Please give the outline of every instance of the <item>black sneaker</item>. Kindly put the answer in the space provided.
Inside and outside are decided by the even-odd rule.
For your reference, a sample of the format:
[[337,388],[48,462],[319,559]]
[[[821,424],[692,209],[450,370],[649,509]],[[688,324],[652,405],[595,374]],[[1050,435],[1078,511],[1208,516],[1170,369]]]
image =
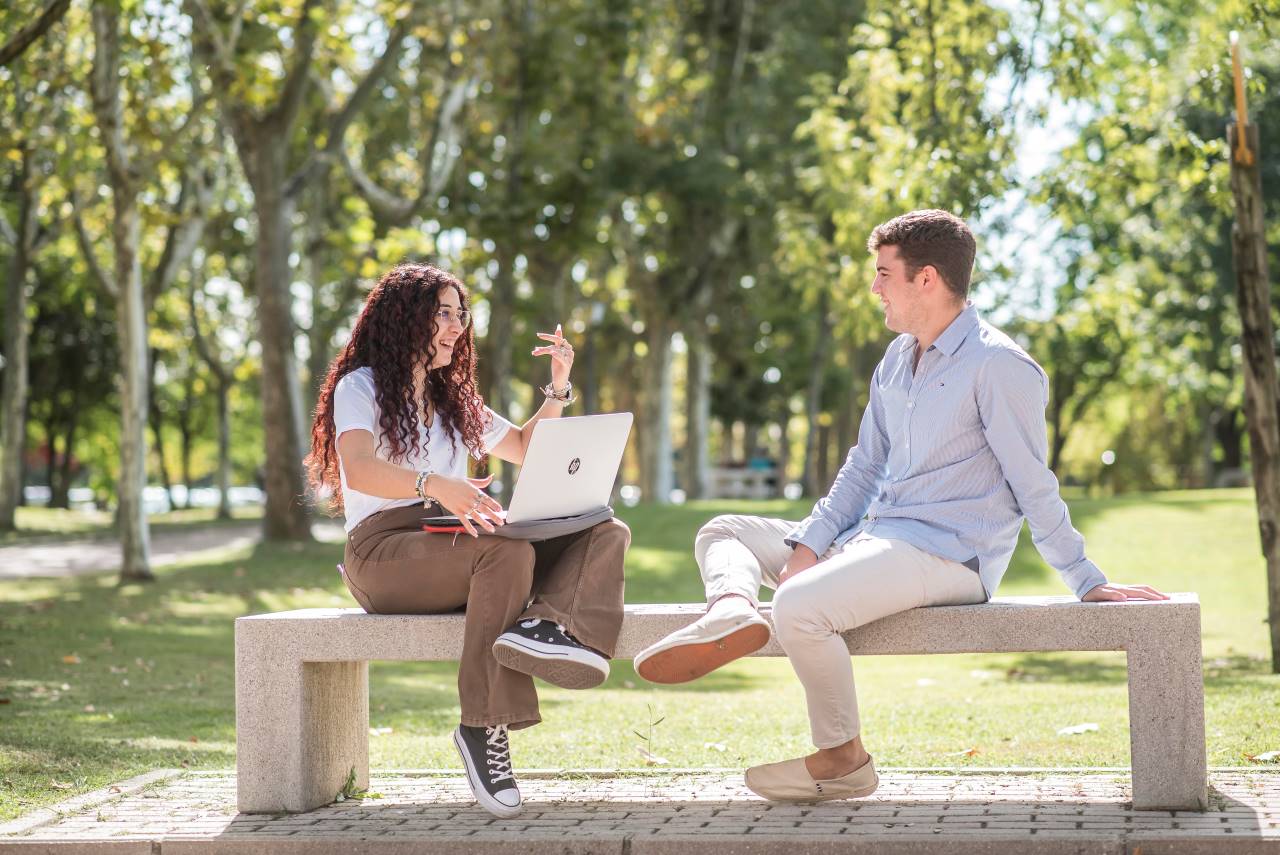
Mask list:
[[469,786],[480,806],[499,818],[512,818],[520,813],[522,802],[512,771],[507,726],[473,727],[460,724],[453,734],[453,741],[463,761]]
[[505,667],[537,677],[562,688],[585,689],[597,686],[608,677],[610,670],[607,659],[568,636],[563,627],[548,620],[534,618],[517,622],[497,639],[492,648],[494,657]]

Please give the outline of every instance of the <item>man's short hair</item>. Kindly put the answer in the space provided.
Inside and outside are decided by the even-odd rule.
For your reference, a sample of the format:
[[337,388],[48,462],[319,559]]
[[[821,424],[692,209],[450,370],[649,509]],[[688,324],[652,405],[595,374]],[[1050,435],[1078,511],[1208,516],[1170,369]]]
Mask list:
[[896,217],[875,227],[868,238],[867,247],[872,253],[884,246],[896,246],[907,267],[909,276],[915,276],[923,266],[930,265],[935,268],[954,295],[961,299],[967,298],[976,252],[976,241],[971,231],[963,220],[944,210],[929,209],[913,211]]

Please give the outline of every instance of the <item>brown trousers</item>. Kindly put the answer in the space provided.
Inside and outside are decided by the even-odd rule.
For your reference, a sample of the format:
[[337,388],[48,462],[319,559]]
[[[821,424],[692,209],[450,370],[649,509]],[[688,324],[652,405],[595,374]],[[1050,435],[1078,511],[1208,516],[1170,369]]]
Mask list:
[[466,617],[458,680],[462,724],[470,726],[505,724],[515,729],[539,723],[538,701],[532,677],[499,665],[490,650],[497,637],[518,620],[540,618],[555,621],[579,642],[611,658],[623,619],[624,556],[630,541],[630,530],[619,520],[609,520],[581,532],[535,543],[495,536],[423,532],[422,517],[446,513],[439,509],[411,506],[379,512],[362,521],[349,534],[345,552],[345,581],[355,600],[370,614],[433,614],[465,609]]

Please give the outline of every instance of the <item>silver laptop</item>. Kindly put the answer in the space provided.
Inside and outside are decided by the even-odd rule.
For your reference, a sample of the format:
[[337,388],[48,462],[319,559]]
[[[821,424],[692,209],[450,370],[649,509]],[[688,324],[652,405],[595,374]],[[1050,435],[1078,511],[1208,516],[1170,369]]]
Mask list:
[[575,516],[607,507],[633,421],[633,414],[625,412],[539,420],[535,425],[505,518],[507,524]]

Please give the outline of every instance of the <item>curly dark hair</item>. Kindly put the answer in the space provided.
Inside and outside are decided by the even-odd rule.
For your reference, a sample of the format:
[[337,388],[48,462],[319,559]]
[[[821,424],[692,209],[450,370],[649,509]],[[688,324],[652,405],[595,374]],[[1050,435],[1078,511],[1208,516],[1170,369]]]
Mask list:
[[334,392],[339,381],[350,372],[363,367],[372,369],[382,437],[392,461],[403,459],[417,442],[420,408],[429,403],[438,429],[448,432],[456,449],[459,437],[472,456],[483,457],[484,406],[475,379],[476,355],[473,335],[470,327],[457,339],[450,364],[427,372],[423,401],[413,401],[413,371],[416,364],[431,364],[436,354],[433,343],[441,290],[451,287],[457,290],[462,308],[469,309],[468,294],[462,282],[447,272],[427,264],[402,263],[385,273],[370,293],[356,321],[349,340],[330,365],[319,393],[313,419],[311,450],[306,462],[312,488],[331,487],[336,510],[343,506],[335,433]]

